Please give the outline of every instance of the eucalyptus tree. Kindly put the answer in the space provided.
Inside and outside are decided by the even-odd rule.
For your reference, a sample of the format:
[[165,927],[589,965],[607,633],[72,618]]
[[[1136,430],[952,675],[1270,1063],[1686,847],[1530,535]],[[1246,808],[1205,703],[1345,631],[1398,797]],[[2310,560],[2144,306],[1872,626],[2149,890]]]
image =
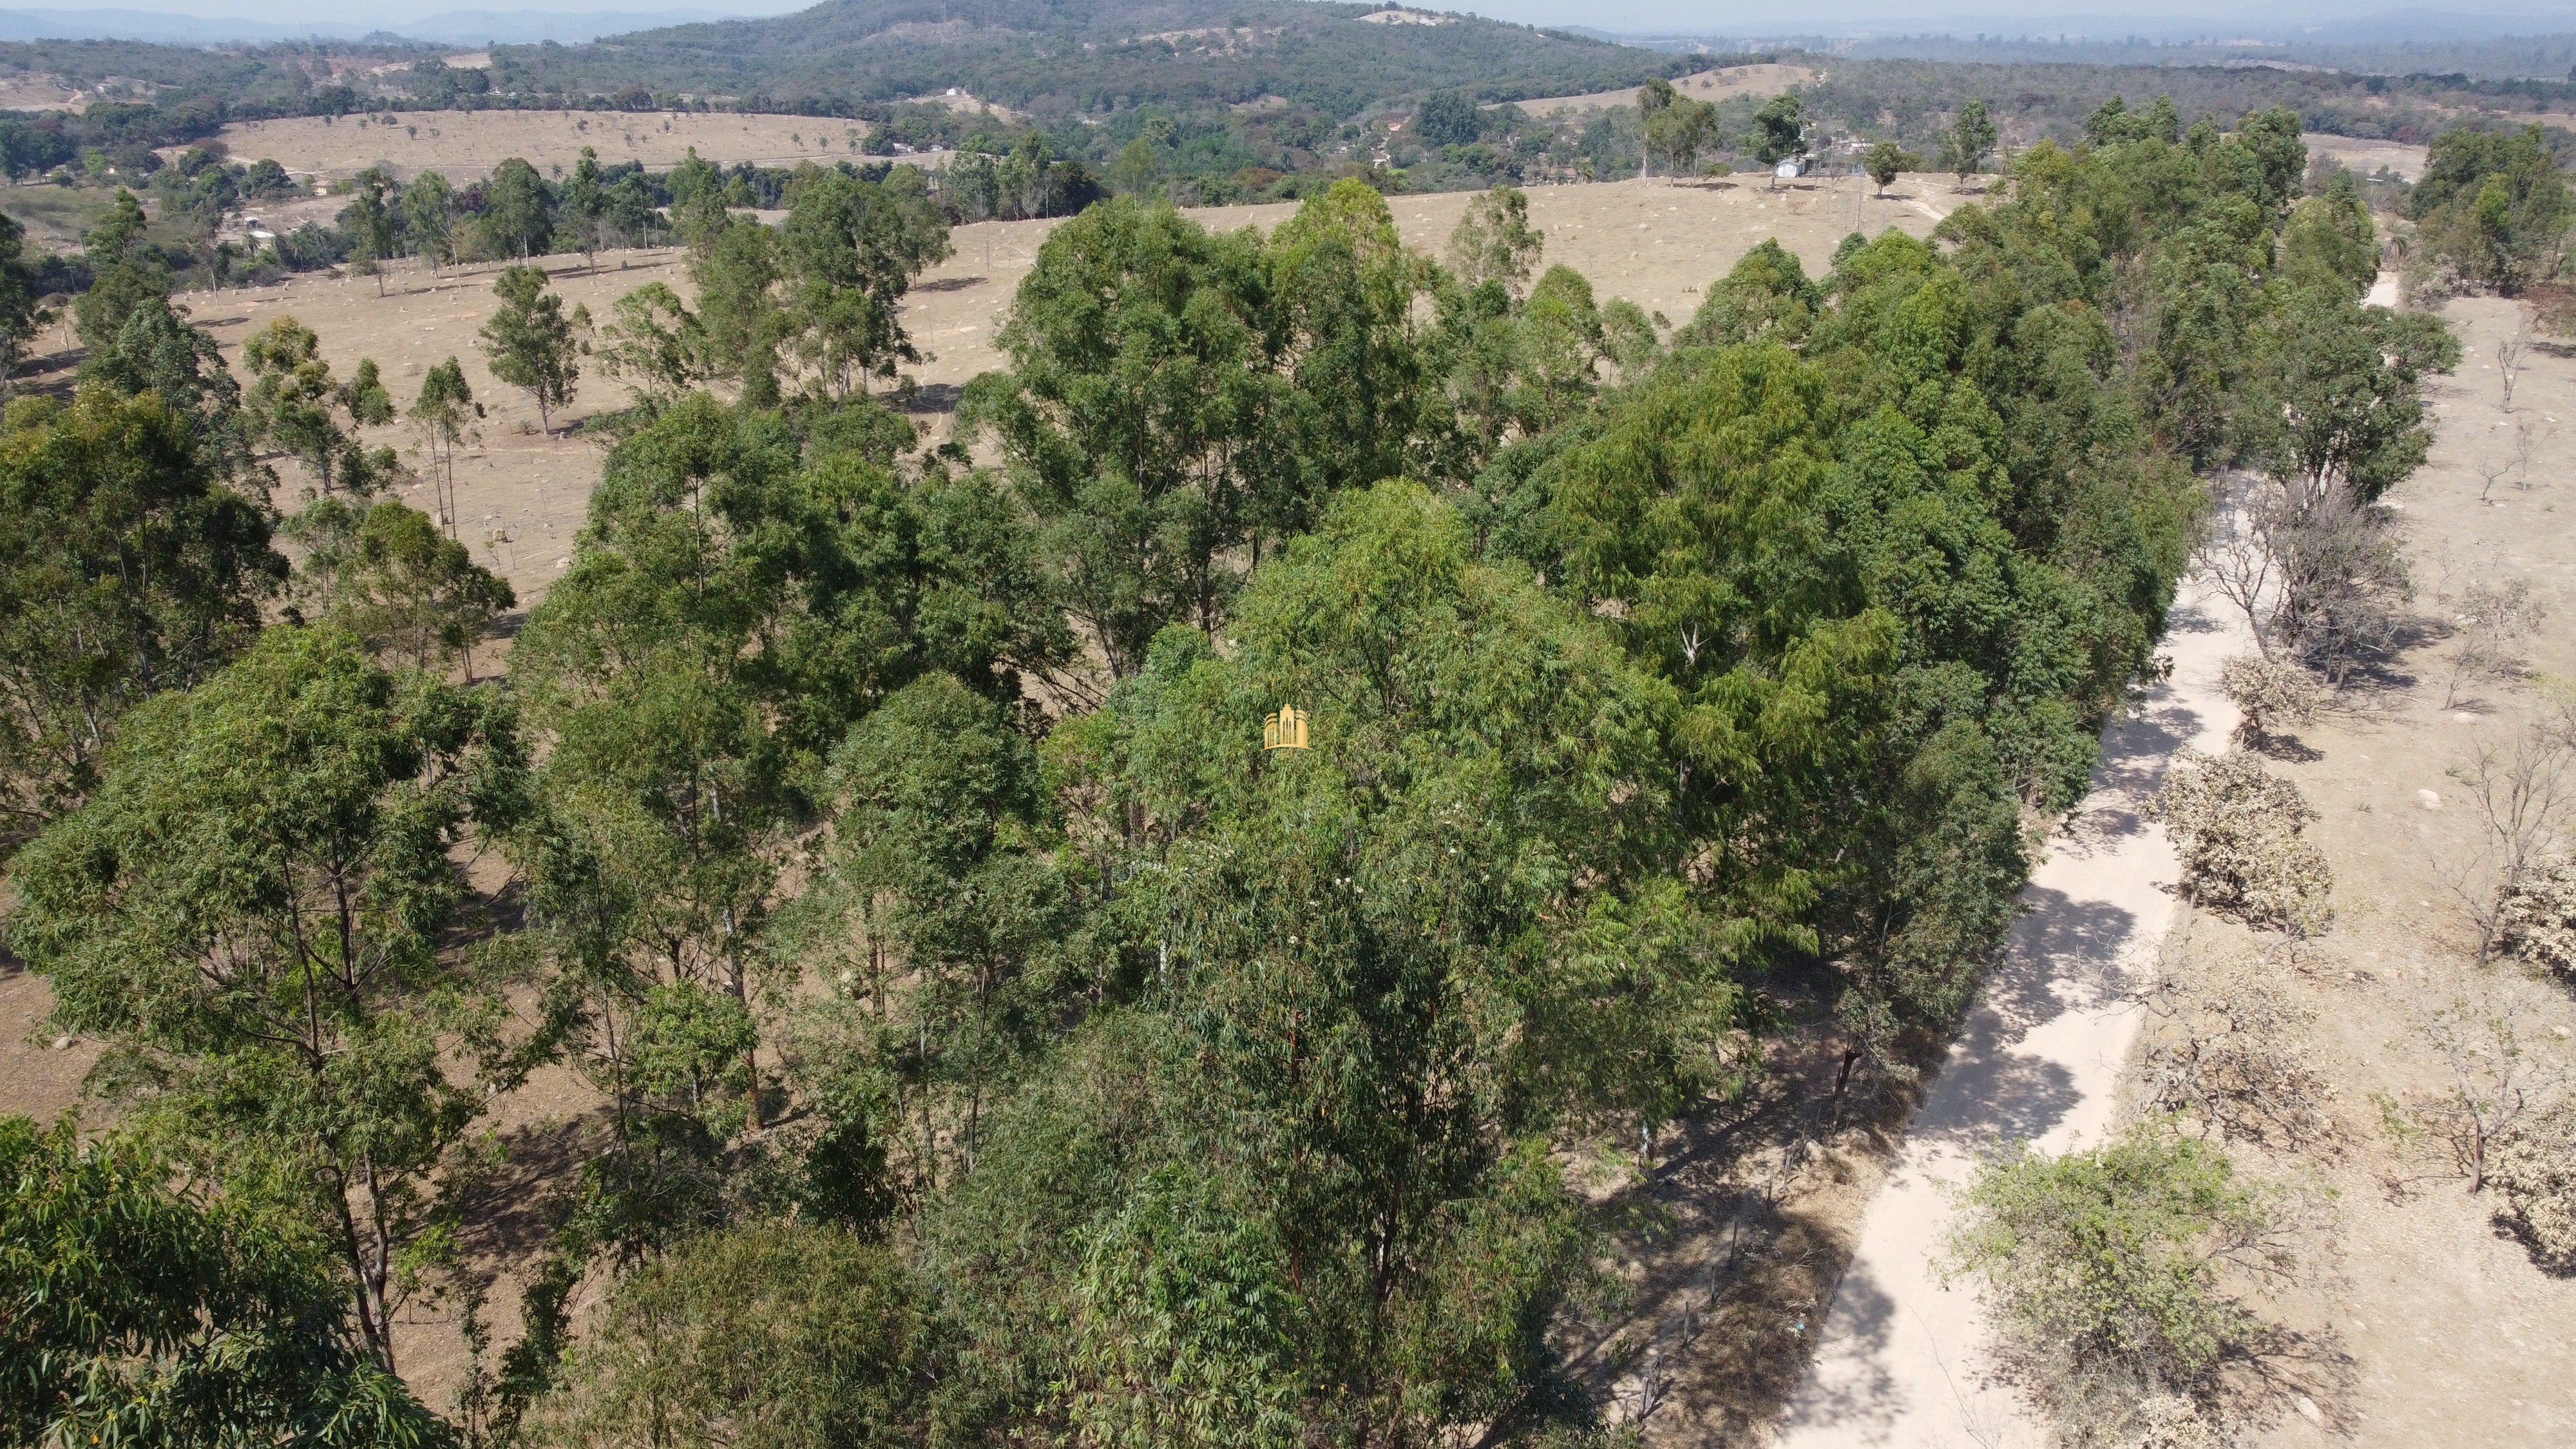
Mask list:
[[826,396],[838,397],[872,377],[891,378],[898,363],[921,360],[898,318],[900,303],[915,275],[951,254],[948,227],[918,167],[893,167],[882,182],[808,166],[790,184],[780,246],[789,296],[788,326],[798,352]]
[[550,278],[541,266],[515,265],[504,268],[494,283],[500,303],[478,334],[490,368],[498,379],[526,391],[539,408],[541,428],[551,432],[551,409],[569,404],[576,395],[580,369],[581,332],[588,323],[585,309],[566,315],[561,296],[549,290]]
[[157,392],[134,397],[96,385],[82,388],[69,406],[36,398],[14,403],[0,438],[0,692],[0,849],[94,791],[102,758],[131,710],[146,699],[203,684],[257,636],[263,607],[286,577],[287,563],[271,546],[271,526],[260,502],[227,486],[200,446],[195,423]]
[[1286,462],[1281,417],[1289,405],[1272,314],[1272,271],[1257,233],[1213,235],[1166,204],[1121,197],[1102,203],[1050,232],[998,339],[1014,368],[975,379],[960,410],[960,430],[988,430],[1003,450],[1015,490],[1038,524],[1042,554],[1062,605],[1096,638],[1115,677],[1138,671],[1155,631],[1178,620],[1212,630],[1237,579],[1233,555],[1246,544],[1263,497]]
[[49,827],[13,861],[9,947],[52,987],[60,1027],[112,1044],[110,1083],[129,1108],[185,1145],[195,1171],[284,1199],[331,1248],[358,1334],[379,1367],[394,1370],[394,1327],[424,1256],[440,1241],[434,1175],[491,1098],[524,1068],[498,981],[444,939],[478,913],[462,856],[515,818],[521,767],[512,715],[499,695],[386,673],[355,636],[331,625],[272,628],[237,662],[189,692],[162,694],[130,714],[90,800]]
[[452,1443],[447,1427],[347,1334],[328,1257],[261,1211],[263,1204],[173,1184],[177,1164],[129,1135],[80,1142],[68,1120],[44,1131],[24,1117],[0,1117],[0,1299],[12,1306],[0,1343],[9,1367],[0,1396],[0,1435],[20,1444],[150,1443],[186,1449],[283,1442],[412,1449]]

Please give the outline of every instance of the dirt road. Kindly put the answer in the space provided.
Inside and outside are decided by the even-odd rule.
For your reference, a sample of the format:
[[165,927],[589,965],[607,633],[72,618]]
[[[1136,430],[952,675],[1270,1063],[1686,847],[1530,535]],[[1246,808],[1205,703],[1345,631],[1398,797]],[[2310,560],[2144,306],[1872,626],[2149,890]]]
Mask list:
[[2163,831],[2138,813],[2178,746],[2221,751],[2237,720],[2217,681],[2223,660],[2253,648],[2241,618],[2186,582],[2165,643],[2176,667],[2134,715],[2107,728],[2092,792],[2056,836],[2026,890],[2007,961],[1990,982],[1908,1130],[1907,1146],[1863,1222],[1859,1245],[1824,1317],[1815,1359],[1791,1405],[1780,1443],[1790,1449],[1906,1448],[2038,1449],[2047,1438],[1995,1376],[1985,1324],[1970,1285],[1943,1286],[1933,1261],[1952,1219],[1950,1189],[1967,1178],[1981,1153],[2018,1138],[2053,1152],[2099,1142],[2110,1127],[2124,1059],[2140,1022],[2128,992],[2170,925],[2178,860]]

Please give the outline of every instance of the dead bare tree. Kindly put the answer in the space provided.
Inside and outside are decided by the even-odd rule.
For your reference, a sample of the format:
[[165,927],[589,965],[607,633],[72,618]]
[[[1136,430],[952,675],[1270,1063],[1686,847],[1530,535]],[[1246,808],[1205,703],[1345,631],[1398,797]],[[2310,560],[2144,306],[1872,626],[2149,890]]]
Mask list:
[[2510,336],[2499,340],[2494,351],[2501,384],[2501,410],[2507,413],[2513,412],[2513,398],[2518,378],[2526,359],[2531,338],[2532,326],[2530,314],[2517,308],[2517,327]]
[[2196,960],[2186,937],[2154,985],[2140,995],[2143,1003],[2160,1024],[2142,1056],[2143,1097],[2154,1110],[2184,1114],[2210,1128],[2223,1146],[2233,1136],[2298,1148],[2331,1137],[2333,1123],[2324,1106],[2331,1092],[2316,1067],[2309,1031],[2314,1015],[2282,989],[2278,963],[2249,951],[2225,952]]
[[2208,532],[2195,551],[2195,564],[2214,589],[2246,618],[2248,629],[2263,657],[2270,657],[2270,613],[2277,600],[2278,580],[2273,556],[2239,505],[2219,509]]
[[2285,650],[2338,687],[2362,661],[2388,653],[2405,626],[2412,589],[2403,558],[2382,509],[2338,488],[2312,495],[2277,494],[2252,513],[2253,526],[2274,570],[2274,599],[2267,623],[2274,637],[2272,653]]
[[2451,890],[2462,902],[2477,931],[2476,960],[2482,965],[2493,957],[2509,925],[2512,905],[2554,857],[2576,806],[2576,762],[2565,740],[2544,724],[2524,728],[2508,741],[2481,739],[2468,759],[2450,768],[2449,776],[2463,784],[2482,833],[2475,853],[2445,872]]
[[2466,585],[2455,599],[2444,599],[2451,605],[2453,630],[2443,708],[2453,708],[2463,687],[2511,675],[2520,665],[2523,647],[2547,611],[2525,578],[2497,583],[2480,580]]
[[2534,1122],[2552,1112],[2564,1099],[2569,1077],[2564,1063],[2548,1050],[2525,1040],[2526,1015],[2504,983],[2490,980],[2417,1018],[2418,1033],[2445,1067],[2446,1085],[2401,1107],[2383,1098],[2382,1111],[2401,1135],[2410,1128],[2428,1131],[2449,1149],[2459,1170],[2470,1179],[2470,1194],[2483,1192],[2497,1147],[2516,1141]]
[[2516,474],[2518,486],[2527,489],[2531,449],[2530,429],[2528,422],[2516,424],[2514,448],[2501,458],[2491,458],[2474,465],[2484,481],[2478,498],[2481,503],[2491,503],[2491,491],[2496,482],[2508,474]]

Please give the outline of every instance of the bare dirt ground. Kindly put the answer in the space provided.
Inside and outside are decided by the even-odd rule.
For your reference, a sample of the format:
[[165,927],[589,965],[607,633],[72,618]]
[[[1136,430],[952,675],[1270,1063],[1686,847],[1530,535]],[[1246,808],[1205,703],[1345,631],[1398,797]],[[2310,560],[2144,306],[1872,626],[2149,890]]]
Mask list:
[[[1809,67],[1769,63],[1712,69],[1673,79],[1675,90],[1692,99],[1713,102],[1744,95],[1768,97],[1816,78],[1821,73]],[[1605,109],[1634,106],[1638,88],[1629,88],[1572,96],[1552,97],[1517,102],[1521,109],[1530,115],[1544,117],[1561,110],[1581,114]]]
[[60,77],[21,72],[0,79],[0,109],[37,111],[60,110],[77,113],[85,110],[91,99],[91,92],[65,86]]
[[[2576,504],[2564,463],[2576,434],[2576,358],[2534,350],[2505,412],[2494,349],[2520,322],[2514,302],[2463,298],[2445,310],[2468,355],[2456,375],[2433,388],[2441,427],[2431,461],[2392,496],[2402,513],[2423,630],[2392,668],[2282,752],[2273,767],[2297,781],[2322,818],[2308,829],[2334,867],[2337,919],[2325,938],[2275,977],[2313,1016],[2316,1060],[2334,1095],[2335,1143],[2303,1154],[2243,1150],[2259,1170],[2320,1183],[2333,1193],[2334,1221],[2311,1236],[2312,1288],[2278,1306],[2291,1324],[2332,1331],[2351,1360],[2352,1379],[2341,1401],[2321,1404],[2322,1426],[2295,1414],[2272,1429],[2267,1443],[2560,1445],[2576,1440],[2576,1278],[2548,1276],[2495,1220],[2493,1191],[2475,1198],[2439,1143],[2400,1143],[2382,1127],[2372,1094],[2403,1098],[2440,1089],[2449,1074],[2422,1032],[2426,1019],[2456,1001],[2508,1016],[2535,1062],[2570,1066],[2576,1007],[2565,982],[2531,982],[2517,965],[2474,966],[2474,934],[2452,882],[2479,883],[2473,866],[2482,842],[2467,783],[2452,774],[2482,741],[2506,741],[2544,706],[2542,677],[2576,678]],[[2452,684],[2461,638],[2455,631],[2459,597],[2473,582],[2498,586],[2525,579],[2548,612],[2509,670]],[[2198,928],[2216,950],[2235,928],[2210,923]]]
[[486,175],[506,157],[524,158],[550,177],[558,166],[569,172],[583,146],[594,147],[605,164],[637,160],[656,172],[677,165],[693,145],[705,160],[724,165],[747,162],[771,167],[858,158],[857,143],[868,131],[864,123],[827,118],[726,113],[477,110],[394,112],[391,124],[361,116],[295,118],[226,124],[219,136],[237,160],[272,159],[302,179],[343,180],[372,165],[387,164],[399,180],[433,169],[460,184]]

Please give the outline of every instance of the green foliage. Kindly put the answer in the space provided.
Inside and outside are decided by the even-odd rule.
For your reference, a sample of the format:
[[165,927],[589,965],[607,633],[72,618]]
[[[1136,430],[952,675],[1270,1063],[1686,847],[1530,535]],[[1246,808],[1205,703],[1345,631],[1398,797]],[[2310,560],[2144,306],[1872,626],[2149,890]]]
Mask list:
[[1807,151],[1805,137],[1806,119],[1802,101],[1794,92],[1785,92],[1764,106],[1754,119],[1754,130],[1749,138],[1754,158],[1766,168],[1782,161],[1803,158]]
[[0,734],[0,840],[10,841],[87,797],[97,784],[101,757],[133,707],[154,695],[201,684],[249,643],[259,628],[261,604],[286,576],[286,562],[270,548],[270,528],[257,504],[220,484],[196,446],[188,420],[154,395],[130,398],[96,385],[81,389],[70,407],[39,398],[12,403],[0,444],[0,667],[7,679]]
[[880,183],[806,165],[791,184],[780,246],[790,299],[783,328],[825,396],[838,397],[870,377],[892,378],[897,362],[918,362],[921,357],[897,320],[898,306],[913,277],[950,254],[947,223],[930,197],[919,167],[896,168]]
[[301,461],[325,498],[340,490],[361,497],[391,485],[399,473],[400,464],[391,448],[368,449],[356,429],[391,422],[394,410],[372,361],[363,359],[348,383],[335,382],[329,362],[321,357],[318,336],[291,316],[280,315],[244,344],[244,360],[254,380],[244,404],[244,420],[251,438]]
[[489,367],[497,379],[528,392],[541,411],[541,427],[551,430],[550,410],[568,404],[575,395],[580,370],[578,329],[584,318],[565,316],[561,297],[548,290],[550,279],[541,266],[516,265],[504,268],[494,285],[501,302],[479,332]]
[[194,435],[202,461],[220,475],[259,490],[272,481],[255,470],[241,406],[241,392],[211,334],[184,321],[165,300],[137,306],[108,346],[84,358],[79,373],[80,383],[102,385],[132,397],[151,391],[183,418]]
[[2418,222],[2427,258],[2449,264],[2466,283],[2513,294],[2532,282],[2552,278],[2559,268],[2570,218],[2569,198],[2552,148],[2542,129],[2535,125],[2511,134],[2466,127],[2448,131],[2432,141],[2423,178],[2408,196],[2408,214]]
[[394,1377],[347,1341],[327,1255],[306,1235],[224,1196],[208,1201],[171,1188],[173,1165],[130,1137],[80,1145],[67,1121],[45,1132],[23,1116],[0,1118],[0,1356],[0,1433],[21,1444],[151,1443],[181,1449],[270,1442],[401,1449],[448,1444],[454,1436]]
[[712,377],[707,334],[703,322],[666,283],[654,282],[623,295],[614,305],[612,320],[602,328],[603,343],[597,354],[602,371],[626,380],[638,405],[656,414]]
[[1981,1168],[1964,1196],[1962,1220],[1948,1244],[1947,1269],[1979,1279],[1988,1304],[2014,1341],[2046,1363],[2046,1388],[2062,1413],[2097,1395],[2137,1399],[2154,1393],[2207,1394],[2222,1363],[2259,1343],[2265,1325],[2236,1296],[2239,1275],[2278,1276],[2290,1266],[2279,1236],[2286,1205],[2277,1190],[2239,1180],[2225,1154],[2212,1146],[2149,1124],[2096,1148],[2052,1157],[2022,1144]]
[[1795,345],[1804,342],[1825,302],[1823,292],[1807,276],[1799,259],[1772,239],[1766,239],[1742,256],[1724,279],[1708,288],[1698,312],[1674,339],[1677,346],[1728,346],[1768,339]]
[[1881,141],[1872,145],[1863,157],[1862,167],[1883,194],[1900,173],[1922,169],[1924,159],[1891,141]]
[[[1151,1240],[1204,1261],[1187,1225],[1213,1190],[1245,1219],[1233,1288],[1208,1283],[1166,1340],[1089,1348],[1082,1411],[1128,1430],[1226,1410],[1239,1434],[1293,1394],[1308,1424],[1375,1423],[1410,1439],[1492,1416],[1535,1376],[1534,1315],[1583,1280],[1581,1210],[1541,1145],[1551,1127],[1622,1109],[1658,1116],[1714,1075],[1739,996],[1728,976],[1741,933],[1699,914],[1643,866],[1663,802],[1651,761],[1664,693],[1630,665],[1587,612],[1544,594],[1519,569],[1477,562],[1458,518],[1416,485],[1391,483],[1348,497],[1246,591],[1223,658],[1186,630],[1166,631],[1144,671],[1057,739],[1075,844],[1118,891],[1105,908],[1144,1000],[1168,1016],[1199,1121],[1173,1148],[1221,1177],[1221,1188],[1149,1173],[1102,1231],[1084,1274],[1135,1274]],[[1302,700],[1316,718],[1313,755],[1264,761],[1236,722],[1275,699]],[[1162,1402],[1099,1380],[1134,1354],[1184,1402]],[[1302,1384],[1258,1364],[1283,1335]],[[1262,1286],[1265,1276],[1297,1283],[1293,1298]]]
[[390,499],[353,505],[335,498],[319,500],[289,521],[286,531],[303,549],[295,592],[299,607],[309,618],[331,620],[350,630],[395,665],[418,671],[441,671],[461,654],[470,661],[470,652],[498,616],[517,602],[508,583],[473,562],[465,546],[443,535],[431,518]]
[[1943,135],[1939,166],[1955,174],[1961,181],[1983,169],[1985,157],[1993,151],[2000,137],[1985,100],[1970,100],[1963,104],[1950,128]]
[[1525,284],[1545,245],[1543,235],[1529,226],[1526,194],[1515,188],[1497,186],[1471,200],[1450,240],[1446,259],[1462,286],[1472,288],[1493,280],[1514,293]]
[[442,935],[465,919],[473,897],[450,850],[512,818],[520,787],[514,723],[499,699],[423,679],[400,683],[374,665],[356,638],[330,625],[270,629],[235,665],[189,692],[162,695],[130,714],[93,797],[21,850],[10,873],[20,901],[9,925],[9,947],[50,983],[63,1028],[115,1043],[127,1100],[191,1138],[202,1169],[221,1177],[265,1177],[332,1246],[376,1362],[392,1368],[392,1319],[416,1275],[414,1248],[434,1240],[430,1176],[486,1101],[474,1076],[451,1077],[442,1030],[483,1054],[484,1079],[507,1084],[513,1069],[498,1033],[500,1005],[466,963],[441,952]]
[[939,1334],[901,1264],[889,1251],[836,1230],[780,1222],[699,1237],[619,1283],[596,1333],[572,1363],[566,1386],[542,1406],[530,1428],[532,1442],[595,1449],[809,1449],[896,1449],[932,1443],[930,1413],[941,1363]]
[[1294,478],[1278,446],[1287,380],[1279,375],[1271,279],[1257,235],[1213,236],[1169,207],[1116,197],[1049,233],[1001,334],[1014,371],[977,378],[960,413],[959,428],[990,428],[1003,445],[1018,496],[1037,520],[1062,604],[1096,636],[1116,676],[1135,673],[1156,630],[1178,618],[1212,625],[1235,582],[1227,555],[1277,515]]

